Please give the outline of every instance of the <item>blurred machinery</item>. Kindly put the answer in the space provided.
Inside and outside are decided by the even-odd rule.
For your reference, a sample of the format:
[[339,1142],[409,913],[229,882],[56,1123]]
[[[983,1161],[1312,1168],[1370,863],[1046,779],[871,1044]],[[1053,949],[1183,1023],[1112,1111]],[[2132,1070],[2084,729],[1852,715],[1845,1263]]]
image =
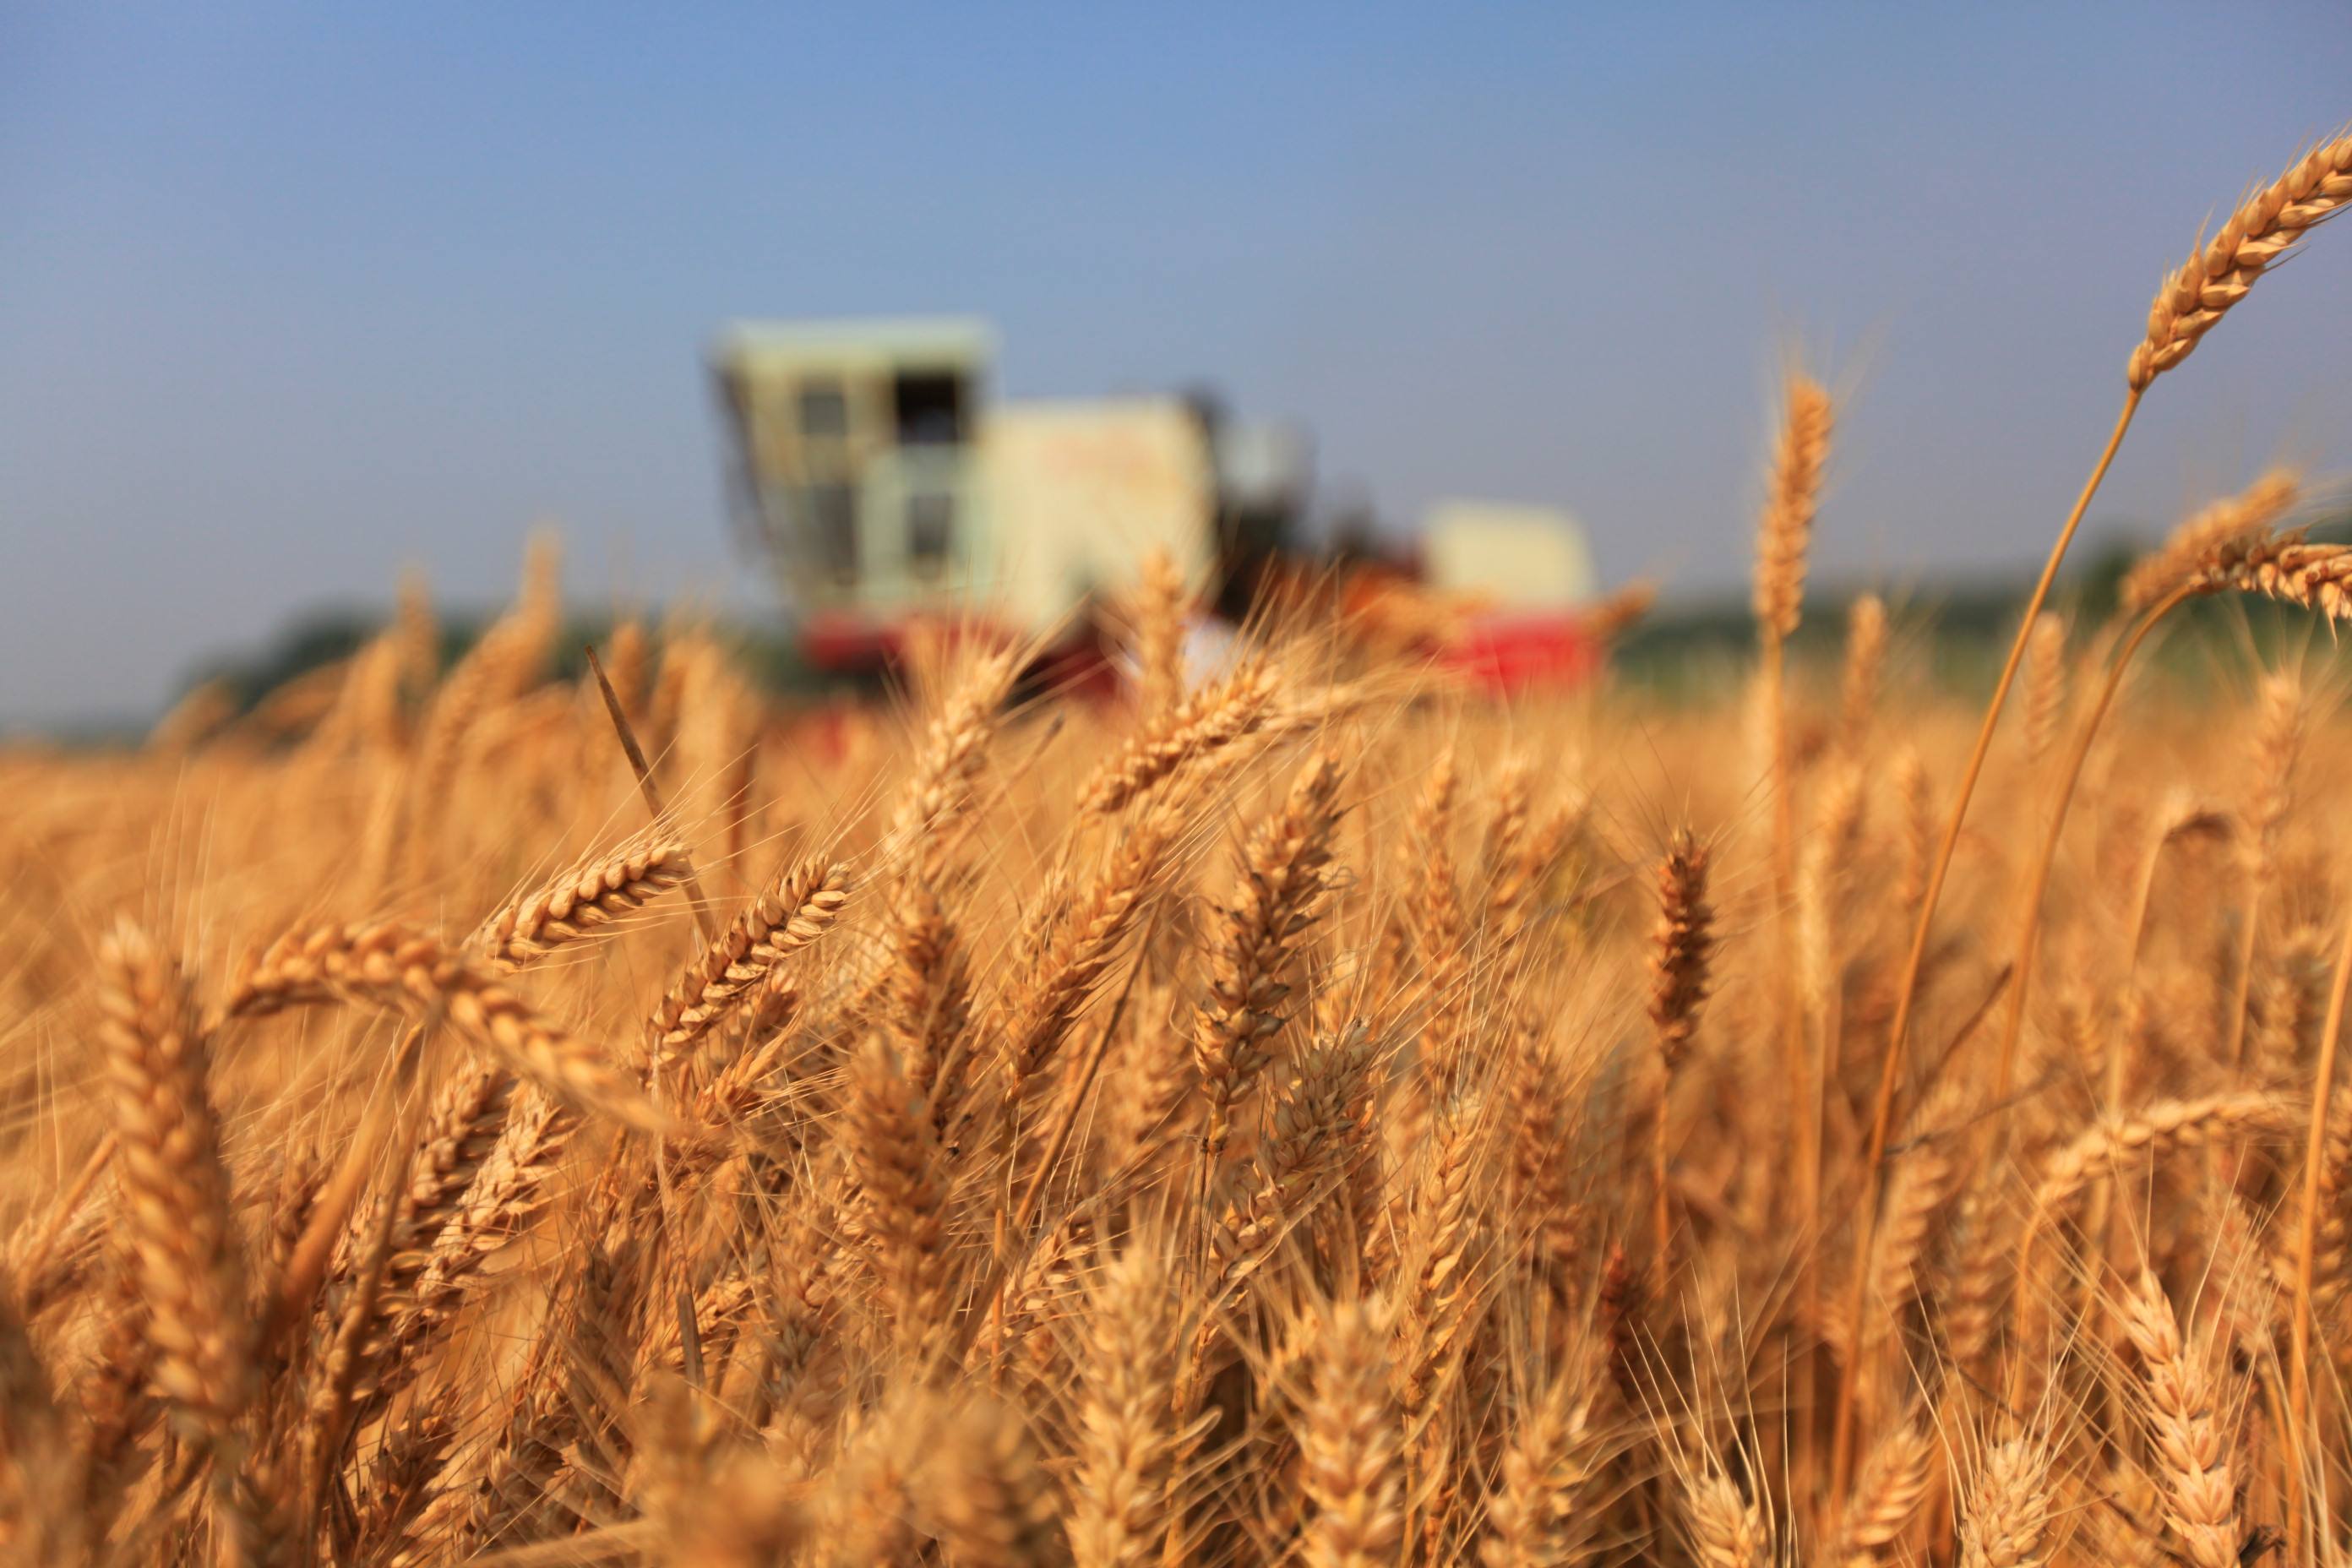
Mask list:
[[1592,589],[1582,534],[1562,513],[1455,502],[1432,514],[1423,561],[1360,561],[1341,569],[1306,557],[1300,534],[1312,493],[1312,443],[1297,426],[1234,420],[1213,398],[1142,396],[1066,402],[999,402],[992,393],[993,335],[983,322],[957,319],[740,324],[720,336],[711,363],[731,441],[731,502],[740,530],[773,572],[798,616],[803,652],[816,666],[843,670],[878,665],[914,625],[978,612],[1005,632],[1045,643],[1089,639],[1088,603],[1132,583],[1150,551],[1166,551],[1216,616],[1237,623],[1269,594],[1328,570],[1361,573],[1391,587],[1418,579],[1467,608],[1432,648],[1479,679],[1506,686],[1583,673],[1575,615]]
[[714,371],[732,437],[735,515],[799,614],[805,652],[818,664],[839,668],[877,661],[909,623],[977,605],[1015,634],[1048,637],[1082,626],[1077,614],[1096,594],[1128,584],[1150,550],[1165,550],[1197,588],[1231,611],[1244,606],[1263,563],[1288,550],[1310,489],[1311,454],[1304,434],[1286,426],[1236,424],[1207,400],[1147,396],[1076,402],[999,402],[992,395],[992,336],[982,323],[953,319],[743,325],[726,332],[714,353]]
[[1444,660],[1484,686],[1502,689],[1580,681],[1594,672],[1602,650],[1584,611],[1595,599],[1597,585],[1585,534],[1569,515],[1551,508],[1455,500],[1433,507],[1422,534],[1423,581],[1470,609],[1439,651]]

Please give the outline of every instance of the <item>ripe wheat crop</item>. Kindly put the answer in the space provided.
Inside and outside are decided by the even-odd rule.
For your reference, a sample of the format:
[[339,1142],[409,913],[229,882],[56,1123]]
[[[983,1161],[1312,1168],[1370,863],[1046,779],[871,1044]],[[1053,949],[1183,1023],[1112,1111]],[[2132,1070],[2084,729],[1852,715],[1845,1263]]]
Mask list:
[[[2110,626],[2029,605],[1988,711],[1930,689],[1916,617],[1863,598],[1838,667],[1791,651],[1837,422],[1830,393],[1792,376],[1758,533],[1756,679],[1692,707],[1612,682],[1501,703],[1459,689],[1362,614],[1275,613],[1216,670],[1184,668],[1184,584],[1158,562],[1108,616],[1135,669],[1122,697],[1016,696],[1022,652],[945,637],[912,647],[900,698],[811,719],[769,702],[707,630],[624,626],[583,683],[550,678],[562,612],[542,555],[514,609],[446,674],[421,593],[374,646],[244,719],[192,703],[136,752],[0,752],[0,1556],[29,1564],[816,1563],[1940,1564],[2343,1563],[2352,1500],[2352,1093],[2335,1065],[2352,963],[2352,849],[2325,785],[2352,761],[2326,637],[2233,643],[2235,703],[2127,679],[2183,604],[2222,595],[2290,630],[2346,616],[2352,555],[2299,530],[2297,478],[2272,474],[2199,511],[2132,576]],[[2257,192],[2158,293],[2103,473],[2138,402],[2352,191],[2352,142],[2332,142]]]

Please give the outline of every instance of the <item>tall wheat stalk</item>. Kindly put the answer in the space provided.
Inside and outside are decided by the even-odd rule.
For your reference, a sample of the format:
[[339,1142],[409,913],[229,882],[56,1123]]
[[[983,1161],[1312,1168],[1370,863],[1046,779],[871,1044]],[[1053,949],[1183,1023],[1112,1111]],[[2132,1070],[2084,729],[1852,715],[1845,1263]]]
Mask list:
[[1787,732],[1786,642],[1800,625],[1806,563],[1835,417],[1830,395],[1817,382],[1793,374],[1785,382],[1783,423],[1774,451],[1764,509],[1759,518],[1753,598],[1762,666],[1764,721],[1773,816],[1772,864],[1775,924],[1784,977],[1780,1032],[1790,1083],[1791,1122],[1799,1133],[1801,1165],[1817,1163],[1816,1109],[1805,1103],[1801,995],[1795,964],[1796,942],[1792,923],[1796,867],[1795,784]]
[[[2164,283],[2151,305],[2147,332],[2127,359],[2126,395],[2109,437],[2061,528],[2038,576],[1982,719],[1941,836],[1900,976],[1874,1100],[1865,1176],[1858,1210],[1864,1237],[1875,1221],[1878,1183],[1916,994],[1934,919],[1953,855],[1999,720],[2032,635],[2074,536],[2132,424],[2144,394],[2161,374],[2184,361],[2199,342],[2304,235],[2352,201],[2352,134],[2315,146],[2278,178],[2242,203],[2220,232]],[[1841,1382],[1832,1439],[1832,1486],[1843,1488],[1852,1453],[1852,1378]]]

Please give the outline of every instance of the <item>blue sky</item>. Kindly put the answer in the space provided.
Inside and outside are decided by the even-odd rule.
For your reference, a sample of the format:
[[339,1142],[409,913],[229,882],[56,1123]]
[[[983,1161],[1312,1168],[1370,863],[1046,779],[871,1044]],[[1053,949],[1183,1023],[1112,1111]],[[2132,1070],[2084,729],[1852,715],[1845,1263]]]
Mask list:
[[[309,604],[385,600],[401,565],[417,562],[453,603],[504,594],[534,517],[563,524],[577,596],[761,598],[727,542],[701,348],[730,317],[959,310],[995,319],[1006,392],[1076,395],[1216,381],[1243,409],[1311,422],[1327,487],[1360,489],[1397,520],[1449,493],[1549,501],[1585,519],[1606,576],[1654,570],[1693,595],[1741,580],[1775,368],[1798,347],[1851,393],[1816,559],[1822,575],[1912,584],[2034,559],[2108,424],[2151,289],[2207,219],[2352,112],[2352,28],[2341,5],[1596,6],[811,7],[16,4],[0,16],[0,721],[152,710],[202,653],[258,639]],[[2352,233],[2325,234],[2155,391],[2099,512],[2155,522],[2279,456],[2352,468]]]

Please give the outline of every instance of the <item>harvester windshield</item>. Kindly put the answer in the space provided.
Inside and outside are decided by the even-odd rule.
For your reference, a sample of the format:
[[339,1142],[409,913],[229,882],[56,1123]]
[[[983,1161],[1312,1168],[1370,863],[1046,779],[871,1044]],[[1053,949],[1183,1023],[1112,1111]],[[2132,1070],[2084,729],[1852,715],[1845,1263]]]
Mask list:
[[740,326],[722,336],[712,359],[731,440],[737,518],[805,621],[848,632],[884,624],[962,579],[984,552],[985,507],[978,475],[978,426],[993,351],[993,337],[982,323],[957,319]]
[[1102,593],[1134,581],[1147,554],[1160,551],[1201,590],[1218,564],[1218,477],[1202,420],[1181,399],[1150,397],[1001,405],[990,394],[993,337],[980,322],[950,319],[739,326],[722,338],[712,359],[734,448],[737,517],[798,615],[803,651],[821,665],[859,665],[882,657],[920,619],[976,617],[1013,637],[1055,639],[1085,633],[1085,606]]

